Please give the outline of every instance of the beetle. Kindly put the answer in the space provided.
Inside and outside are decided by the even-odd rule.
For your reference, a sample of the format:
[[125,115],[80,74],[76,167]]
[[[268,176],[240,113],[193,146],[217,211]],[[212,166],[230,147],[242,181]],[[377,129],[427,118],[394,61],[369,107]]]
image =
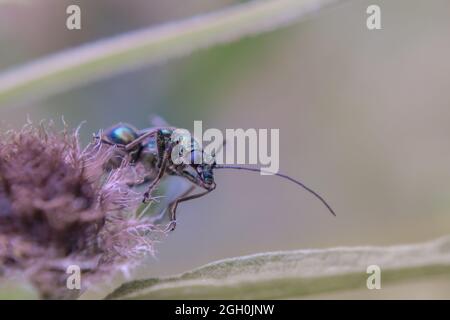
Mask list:
[[[176,226],[176,213],[178,205],[183,202],[199,198],[213,191],[216,187],[214,176],[214,169],[228,169],[243,170],[255,172],[265,172],[261,169],[230,165],[220,165],[215,162],[214,155],[206,154],[196,140],[189,135],[174,135],[177,127],[163,126],[151,127],[143,130],[139,130],[131,125],[124,123],[118,123],[101,134],[100,138],[103,143],[116,146],[118,150],[114,161],[109,167],[119,165],[128,154],[131,164],[140,163],[144,166],[145,174],[141,183],[150,183],[143,197],[144,204],[150,199],[152,192],[165,175],[180,176],[191,182],[191,186],[184,193],[168,204],[170,219],[168,230],[173,231]],[[172,152],[182,144],[186,145],[190,146],[187,151],[192,160],[201,157],[210,161],[192,161],[179,163],[172,159]],[[299,181],[281,173],[270,173],[288,180],[298,185],[318,198],[335,217],[336,214],[330,205],[316,192]],[[193,194],[197,186],[204,190],[200,192]]]

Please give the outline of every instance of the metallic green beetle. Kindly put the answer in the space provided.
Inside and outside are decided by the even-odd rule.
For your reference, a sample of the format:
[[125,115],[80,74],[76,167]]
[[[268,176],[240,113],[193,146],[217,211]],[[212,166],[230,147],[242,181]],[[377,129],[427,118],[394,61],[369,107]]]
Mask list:
[[[102,136],[102,141],[107,144],[119,146],[115,161],[112,166],[117,166],[123,159],[126,154],[130,154],[131,162],[140,162],[146,169],[146,175],[142,180],[144,184],[150,181],[148,189],[144,194],[143,203],[148,201],[154,189],[165,175],[170,175],[184,177],[192,183],[191,187],[179,197],[169,204],[170,222],[169,229],[174,230],[176,226],[176,211],[179,203],[201,197],[212,191],[216,188],[213,171],[216,162],[195,164],[193,160],[190,164],[183,163],[179,164],[174,162],[171,156],[174,147],[179,144],[179,141],[174,141],[172,136],[176,128],[172,127],[157,127],[139,130],[128,124],[120,123],[113,126],[104,132]],[[203,152],[196,141],[189,136],[192,144],[191,157],[203,156]],[[201,187],[203,191],[196,194],[192,194],[196,186]]]
[[[179,203],[198,198],[207,194],[216,188],[213,170],[218,169],[235,169],[256,172],[261,172],[261,169],[215,164],[214,155],[206,155],[200,145],[190,135],[174,137],[174,133],[177,128],[168,126],[147,128],[143,130],[139,130],[129,124],[119,123],[106,130],[101,137],[102,142],[110,145],[114,145],[118,147],[116,156],[112,166],[117,166],[121,164],[125,156],[131,157],[131,163],[140,163],[144,166],[146,173],[141,182],[135,184],[149,183],[148,189],[144,194],[143,202],[147,202],[150,198],[153,191],[165,175],[179,176],[185,178],[192,183],[191,187],[168,205],[170,216],[170,223],[167,230],[173,231],[176,226],[176,211]],[[203,162],[190,161],[186,163],[174,162],[171,155],[175,147],[179,146],[182,139],[189,139],[191,145],[189,149],[191,160],[201,157],[211,159],[211,161]],[[320,195],[299,181],[280,173],[273,174],[288,180],[300,186],[317,197],[334,216],[334,211]],[[200,187],[203,191],[192,195],[196,187]]]

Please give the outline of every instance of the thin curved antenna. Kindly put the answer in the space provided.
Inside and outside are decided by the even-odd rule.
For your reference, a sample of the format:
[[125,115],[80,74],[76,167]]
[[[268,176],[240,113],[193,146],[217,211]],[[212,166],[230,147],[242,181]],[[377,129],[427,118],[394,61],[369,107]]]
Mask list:
[[301,182],[286,175],[285,174],[277,173],[272,172],[257,168],[252,168],[237,166],[221,165],[217,165],[213,168],[218,169],[232,169],[249,171],[254,172],[260,172],[258,173],[264,172],[275,175],[282,178],[286,179],[298,185],[304,189],[312,194],[320,200],[335,217],[336,215],[334,211],[329,204],[325,201],[323,197],[313,190],[305,185]]

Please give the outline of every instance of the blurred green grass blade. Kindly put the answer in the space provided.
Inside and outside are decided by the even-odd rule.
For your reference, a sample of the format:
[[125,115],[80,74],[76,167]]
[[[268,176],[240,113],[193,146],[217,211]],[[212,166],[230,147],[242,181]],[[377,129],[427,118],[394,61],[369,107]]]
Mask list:
[[381,287],[400,281],[415,281],[420,278],[442,275],[450,275],[450,236],[427,243],[386,247],[358,247],[292,251],[265,253],[242,257],[228,259],[212,263],[181,275],[168,278],[154,279],[135,281],[122,285],[106,298],[111,299],[278,299],[301,298],[314,294],[334,292],[341,290],[358,289],[366,288],[366,282],[369,275],[366,272],[368,265],[378,265],[381,269]]
[[100,79],[144,65],[160,63],[172,58],[183,56],[199,49],[236,40],[248,36],[270,31],[287,25],[337,0],[259,0],[237,5],[220,11],[199,16],[180,21],[136,31],[99,41],[52,55],[0,74],[0,105],[21,98],[40,98]]
[[28,282],[23,279],[20,279],[13,277],[10,279],[2,278],[0,281],[0,300],[35,300],[39,299],[39,296],[35,289]]

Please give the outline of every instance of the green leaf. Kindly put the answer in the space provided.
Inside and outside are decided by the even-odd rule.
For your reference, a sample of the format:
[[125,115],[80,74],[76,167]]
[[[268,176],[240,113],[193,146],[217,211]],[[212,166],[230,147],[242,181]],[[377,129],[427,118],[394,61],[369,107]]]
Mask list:
[[2,278],[0,281],[0,300],[35,300],[39,299],[39,296],[35,289],[28,282],[23,279],[19,279],[12,277],[14,278],[8,279]]
[[313,294],[326,293],[352,289],[367,289],[366,284],[369,275],[366,271],[369,265],[378,265],[381,269],[383,287],[399,282],[410,281],[437,275],[450,275],[450,236],[427,243],[387,247],[363,247],[323,249],[264,253],[218,261],[180,275],[167,278],[142,280],[126,283],[109,295],[106,299],[277,299],[300,298]]
[[196,50],[237,40],[249,36],[271,31],[289,24],[337,0],[259,0],[237,5],[220,11],[199,16],[180,21],[136,31],[88,44],[52,55],[0,74],[0,105],[18,98],[40,98],[69,89],[116,74],[145,65],[161,63],[173,58],[186,55]]

